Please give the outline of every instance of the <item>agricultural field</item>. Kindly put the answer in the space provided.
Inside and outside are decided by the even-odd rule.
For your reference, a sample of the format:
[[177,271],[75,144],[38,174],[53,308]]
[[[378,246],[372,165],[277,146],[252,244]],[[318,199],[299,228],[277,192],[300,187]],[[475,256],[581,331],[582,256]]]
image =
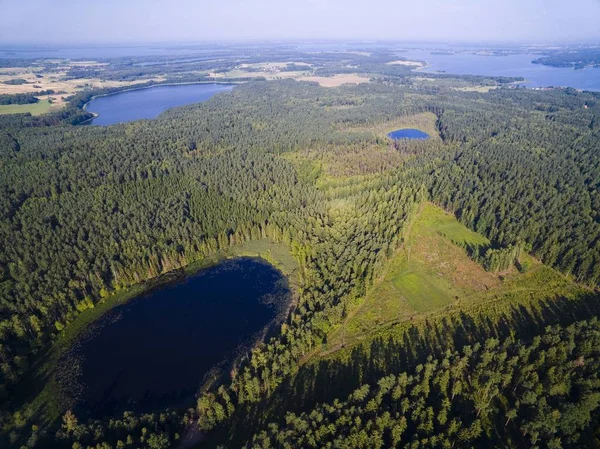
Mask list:
[[338,87],[345,84],[356,84],[367,83],[371,80],[369,78],[358,74],[336,74],[330,77],[318,76],[304,76],[297,78],[300,81],[306,81],[317,82],[320,86],[325,87]]
[[32,113],[30,114],[34,115],[40,115],[60,108],[59,104],[55,103],[51,103],[48,99],[44,99],[37,102],[38,103],[25,104],[21,105],[17,104],[7,105],[0,105],[0,115],[5,114]]
[[[24,93],[34,94],[41,91],[53,90],[55,94],[35,96],[40,100],[40,103],[52,100],[52,108],[40,105],[33,109],[27,108],[12,109],[0,105],[0,114],[6,114],[28,112],[37,115],[61,108],[67,103],[67,99],[85,89],[95,89],[125,87],[140,83],[140,80],[125,81],[105,80],[97,78],[68,78],[68,72],[73,68],[103,68],[106,64],[93,61],[60,61],[44,61],[34,64],[30,67],[18,67],[0,70],[0,95],[5,94],[10,95]],[[164,81],[165,76],[149,76],[142,81]],[[55,64],[51,70],[45,68],[42,62]],[[15,80],[26,80],[24,84],[9,84]]]

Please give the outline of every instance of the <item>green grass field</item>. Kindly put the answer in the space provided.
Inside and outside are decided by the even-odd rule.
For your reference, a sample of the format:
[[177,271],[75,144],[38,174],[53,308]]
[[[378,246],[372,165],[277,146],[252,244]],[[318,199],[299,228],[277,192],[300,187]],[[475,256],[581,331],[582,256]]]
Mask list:
[[460,242],[464,244],[476,245],[481,246],[490,244],[489,240],[485,237],[469,229],[463,225],[450,213],[446,213],[439,208],[431,204],[426,204],[420,214],[419,219],[419,226],[423,226],[430,231],[440,234],[454,242]]
[[267,239],[249,241],[242,245],[231,247],[227,253],[227,257],[240,257],[244,256],[255,257],[260,257],[267,261],[288,277],[291,282],[294,282],[299,267],[298,263],[291,254],[289,249],[284,243],[275,243]]
[[384,275],[375,284],[361,304],[351,311],[344,323],[331,334],[321,353],[328,354],[387,332],[400,323],[414,323],[427,318],[441,317],[449,313],[487,309],[490,313],[516,304],[525,306],[559,296],[575,297],[587,290],[572,282],[563,275],[526,255],[521,258],[526,259],[531,268],[525,273],[521,273],[514,268],[501,274],[486,272],[481,266],[470,259],[464,249],[454,242],[473,245],[486,245],[490,242],[484,237],[470,230],[456,220],[454,216],[431,204],[425,204],[408,230],[404,247],[391,259]]
[[39,115],[44,114],[49,112],[53,105],[47,100],[41,100],[36,103],[19,105],[0,105],[0,115],[5,114],[30,113],[33,115]]

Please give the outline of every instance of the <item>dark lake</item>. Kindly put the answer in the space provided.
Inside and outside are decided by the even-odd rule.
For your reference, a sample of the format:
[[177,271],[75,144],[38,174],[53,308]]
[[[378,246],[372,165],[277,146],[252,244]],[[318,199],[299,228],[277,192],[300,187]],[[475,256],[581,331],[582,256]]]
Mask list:
[[393,131],[388,133],[388,137],[394,140],[405,139],[418,139],[423,140],[431,137],[426,133],[417,129],[407,128],[405,129],[401,129]]
[[228,91],[232,89],[233,85],[211,84],[187,84],[183,85],[156,86],[148,88],[132,90],[96,98],[89,102],[86,107],[87,111],[100,115],[88,123],[94,125],[109,125],[143,119],[155,118],[167,109],[188,104],[202,102],[207,100],[217,93]]
[[257,338],[288,303],[290,295],[286,278],[270,264],[256,258],[240,258],[222,262],[182,281],[160,288],[113,309],[89,328],[62,362],[65,372],[60,386],[81,410],[90,411],[90,415],[98,417],[122,412],[126,410],[145,411],[171,406],[184,405],[193,398],[206,374],[215,366],[233,357]]

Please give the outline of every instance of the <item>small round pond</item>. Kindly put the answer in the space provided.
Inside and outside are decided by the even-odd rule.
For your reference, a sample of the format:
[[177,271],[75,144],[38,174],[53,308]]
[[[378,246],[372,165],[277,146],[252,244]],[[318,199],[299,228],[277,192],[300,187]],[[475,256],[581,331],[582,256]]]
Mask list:
[[426,133],[417,129],[409,128],[404,128],[406,129],[401,129],[393,131],[388,133],[388,137],[394,140],[407,139],[415,139],[424,140],[429,138],[430,136]]
[[241,258],[224,261],[182,281],[164,286],[113,309],[87,329],[60,363],[64,368],[59,376],[61,388],[74,407],[96,417],[120,413],[126,410],[145,411],[171,406],[187,405],[193,398],[203,380],[215,366],[232,360],[238,352],[256,340],[280,312],[285,310],[291,297],[286,278],[270,264],[256,258]]

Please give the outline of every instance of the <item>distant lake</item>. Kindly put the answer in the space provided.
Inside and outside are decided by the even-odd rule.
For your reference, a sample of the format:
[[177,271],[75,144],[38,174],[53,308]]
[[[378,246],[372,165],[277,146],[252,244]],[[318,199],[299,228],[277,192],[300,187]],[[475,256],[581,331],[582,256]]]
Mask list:
[[431,137],[426,133],[417,129],[407,128],[405,129],[401,129],[393,131],[388,133],[388,137],[394,140],[405,139],[416,139],[423,140]]
[[524,77],[526,81],[522,84],[527,87],[542,87],[555,86],[572,87],[577,89],[586,90],[600,91],[600,68],[586,68],[582,70],[575,70],[571,68],[560,68],[530,63],[541,56],[536,54],[512,54],[504,56],[486,56],[469,53],[437,54],[427,50],[409,50],[396,53],[401,57],[411,60],[419,60],[426,61],[428,66],[417,71],[427,73],[444,72],[450,74],[519,77]]
[[113,309],[89,327],[60,365],[68,371],[61,385],[67,396],[75,399],[79,409],[87,411],[97,417],[121,413],[125,410],[147,411],[177,405],[193,399],[205,374],[217,364],[232,357],[240,347],[247,346],[274,318],[286,305],[290,295],[286,278],[270,264],[256,258],[240,258],[222,262],[180,282],[165,286]]
[[168,85],[132,90],[95,98],[87,104],[86,110],[100,115],[88,123],[95,125],[109,125],[143,119],[155,118],[167,109],[188,104],[202,102],[211,98],[215,94],[232,90],[233,85],[211,84],[184,84],[182,85]]

